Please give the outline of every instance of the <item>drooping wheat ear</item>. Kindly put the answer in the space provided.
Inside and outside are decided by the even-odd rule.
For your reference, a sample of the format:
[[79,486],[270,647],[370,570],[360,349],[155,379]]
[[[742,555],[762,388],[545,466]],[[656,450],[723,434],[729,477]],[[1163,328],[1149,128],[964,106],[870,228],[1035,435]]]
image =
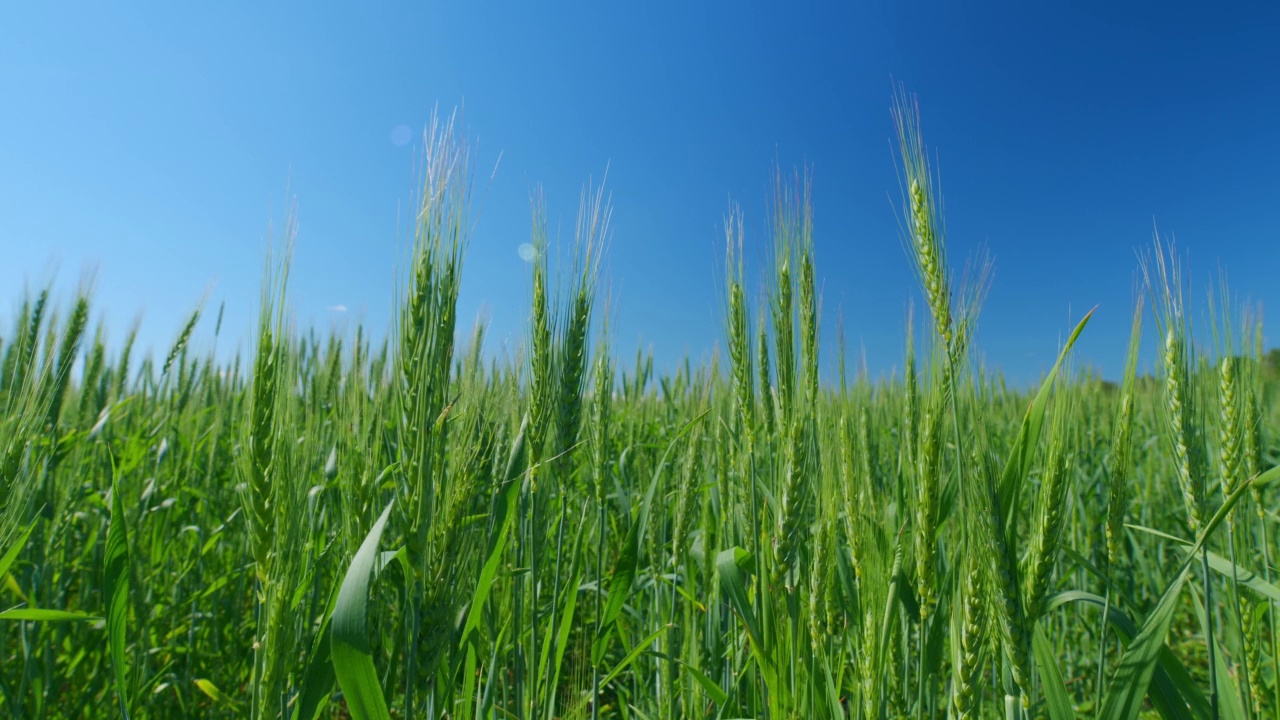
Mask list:
[[967,552],[962,567],[962,582],[960,593],[961,612],[953,614],[952,630],[953,664],[952,699],[957,718],[969,718],[977,716],[978,685],[980,680],[987,647],[987,620],[985,612],[982,576],[975,553]]
[[757,335],[758,339],[757,344],[759,362],[760,388],[764,438],[769,438],[774,435],[776,423],[775,410],[775,401],[772,386],[769,353],[768,338],[763,316],[761,317]]
[[752,448],[755,428],[754,417],[754,384],[749,315],[743,284],[743,267],[742,254],[743,232],[741,211],[734,207],[726,218],[726,281],[728,285],[728,305],[727,332],[732,375],[734,383],[735,398],[743,435],[748,451]]
[[900,91],[895,96],[893,116],[896,127],[903,170],[902,178],[905,192],[905,234],[909,251],[934,319],[934,326],[950,358],[955,359],[956,355],[954,323],[951,306],[951,293],[946,264],[945,245],[938,204],[933,187],[933,179],[920,129],[919,109],[915,99]]
[[1134,414],[1136,371],[1142,324],[1143,302],[1140,296],[1135,306],[1127,355],[1125,374],[1121,391],[1121,399],[1115,423],[1115,428],[1108,468],[1110,482],[1106,528],[1107,562],[1110,568],[1115,568],[1119,562],[1124,520],[1129,498],[1129,479],[1133,465],[1133,451],[1132,442]]
[[1069,499],[1069,479],[1072,468],[1069,443],[1069,418],[1073,411],[1073,404],[1069,398],[1059,397],[1052,419],[1049,442],[1037,505],[1036,520],[1032,530],[1029,553],[1026,560],[1024,600],[1023,607],[1029,636],[1040,611],[1057,558],[1064,518],[1071,513],[1067,506]]
[[945,397],[940,386],[934,385],[923,421],[918,450],[912,454],[918,459],[914,470],[917,486],[914,529],[916,568],[920,599],[920,615],[923,622],[937,605],[936,564],[937,533],[941,479],[942,422],[945,406]]

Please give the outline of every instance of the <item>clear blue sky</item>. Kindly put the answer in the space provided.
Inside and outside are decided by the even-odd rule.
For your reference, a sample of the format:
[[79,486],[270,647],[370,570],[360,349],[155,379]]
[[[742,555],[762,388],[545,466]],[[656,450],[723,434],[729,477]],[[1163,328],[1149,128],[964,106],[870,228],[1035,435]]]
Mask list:
[[[873,374],[889,372],[902,358],[904,306],[917,293],[896,225],[897,184],[889,107],[894,79],[920,96],[926,140],[940,160],[951,256],[956,264],[984,244],[997,264],[981,325],[981,351],[1016,379],[1034,378],[1050,364],[1057,344],[1085,308],[1100,306],[1079,356],[1114,377],[1121,368],[1137,266],[1135,252],[1151,243],[1153,224],[1178,238],[1199,297],[1222,266],[1235,290],[1276,308],[1280,244],[1280,5],[1227,9],[1194,4],[1046,9],[1037,4],[859,3],[838,10],[785,3],[766,11],[748,3],[573,3],[419,2],[365,8],[274,3],[192,5],[185,3],[76,4],[8,3],[0,15],[0,308],[15,304],[25,282],[38,284],[54,274],[65,291],[94,269],[97,307],[117,339],[140,310],[143,342],[161,353],[207,290],[209,315],[196,342],[208,349],[217,305],[226,300],[223,348],[250,338],[269,224],[295,196],[301,224],[292,277],[297,320],[323,329],[361,315],[374,330],[387,328],[404,244],[402,209],[412,190],[414,153],[433,107],[465,106],[464,121],[477,143],[483,207],[466,261],[460,316],[467,325],[484,307],[494,352],[520,344],[528,305],[529,268],[516,251],[529,237],[529,195],[542,184],[554,232],[569,241],[581,184],[607,172],[616,212],[604,277],[614,301],[613,338],[624,358],[652,343],[661,364],[708,356],[720,339],[722,218],[731,197],[746,211],[750,253],[762,255],[771,166],[812,165],[826,356],[834,355],[834,318],[843,305],[852,351],[862,347]],[[401,124],[416,129],[409,146],[391,142]]]

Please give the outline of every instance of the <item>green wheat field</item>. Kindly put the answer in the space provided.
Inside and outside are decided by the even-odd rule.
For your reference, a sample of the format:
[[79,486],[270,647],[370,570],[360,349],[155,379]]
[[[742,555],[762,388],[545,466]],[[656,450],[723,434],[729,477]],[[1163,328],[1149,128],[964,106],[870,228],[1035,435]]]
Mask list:
[[[1025,329],[1068,339],[1036,385],[1015,388],[980,363],[972,341],[990,274],[962,283],[943,240],[940,193],[911,99],[895,103],[901,239],[920,285],[897,372],[887,381],[847,372],[843,336],[822,336],[808,175],[779,173],[766,235],[770,265],[763,283],[744,278],[742,214],[725,217],[722,322],[716,358],[657,375],[651,356],[611,345],[600,265],[609,230],[610,201],[599,187],[584,191],[568,262],[549,268],[545,210],[534,200],[532,294],[521,352],[498,360],[482,350],[483,330],[458,327],[456,309],[473,218],[470,144],[447,118],[428,127],[411,254],[400,271],[394,328],[322,334],[293,325],[288,284],[293,219],[278,233],[264,271],[258,326],[245,362],[192,352],[192,333],[219,332],[222,312],[197,310],[169,348],[154,357],[128,342],[109,355],[103,330],[89,327],[92,298],[28,294],[0,343],[0,713],[7,718],[521,718],[806,718],[1277,718],[1280,706],[1276,501],[1280,428],[1274,400],[1280,352],[1264,350],[1259,311],[1220,288],[1187,287],[1173,247],[1140,238],[1127,371],[1110,383],[1071,359],[1089,324]],[[839,374],[819,379],[819,357],[835,358]]]

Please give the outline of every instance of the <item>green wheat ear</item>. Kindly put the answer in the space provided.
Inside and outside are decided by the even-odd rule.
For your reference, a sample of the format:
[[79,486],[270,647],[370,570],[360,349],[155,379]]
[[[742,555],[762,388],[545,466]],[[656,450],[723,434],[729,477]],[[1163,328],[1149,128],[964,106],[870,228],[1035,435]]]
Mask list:
[[1143,272],[1156,312],[1157,325],[1161,333],[1162,343],[1160,359],[1164,376],[1164,416],[1168,441],[1174,458],[1175,473],[1185,506],[1188,527],[1195,533],[1202,527],[1207,500],[1205,486],[1208,469],[1202,429],[1203,419],[1198,386],[1192,379],[1196,362],[1188,315],[1183,299],[1183,281],[1180,267],[1171,247],[1168,252],[1158,246],[1152,260],[1143,261]]
[[[755,421],[754,415],[755,404],[749,309],[745,297],[742,254],[743,236],[743,223],[741,211],[735,207],[730,212],[725,221],[726,247],[726,281],[728,285],[727,336],[737,411],[748,453],[754,445]],[[763,386],[767,391],[768,383],[767,348],[762,333],[761,342],[764,382]]]
[[961,565],[961,585],[957,596],[960,602],[959,612],[953,612],[951,640],[953,660],[952,702],[958,718],[976,717],[978,710],[979,683],[987,647],[987,621],[985,603],[986,594],[982,587],[983,576],[978,567],[976,554],[967,552],[965,561]]
[[758,323],[757,340],[756,346],[759,358],[758,369],[760,381],[761,406],[763,422],[763,434],[766,438],[772,437],[776,431],[777,400],[773,388],[770,364],[768,336],[763,315]]
[[81,293],[76,299],[63,331],[58,350],[57,362],[54,373],[48,386],[47,414],[44,424],[51,430],[56,431],[64,399],[71,376],[71,369],[79,349],[82,337],[88,321],[89,303],[87,295]]
[[1109,481],[1109,497],[1105,531],[1106,535],[1107,561],[1110,568],[1115,568],[1119,562],[1124,520],[1129,500],[1129,480],[1133,464],[1133,436],[1136,372],[1141,335],[1143,308],[1141,295],[1135,306],[1124,376],[1108,467]]
[[1036,520],[1032,528],[1028,554],[1025,561],[1023,607],[1028,634],[1032,631],[1048,589],[1050,577],[1055,566],[1065,522],[1071,511],[1069,507],[1071,474],[1074,469],[1071,458],[1073,449],[1070,445],[1070,425],[1075,408],[1074,399],[1060,391],[1051,421],[1049,442],[1036,509]]
[[909,457],[917,458],[913,472],[916,484],[914,537],[918,588],[921,599],[920,607],[921,621],[925,620],[938,602],[936,577],[938,530],[943,467],[941,462],[942,454],[943,418],[946,398],[942,385],[935,379],[931,386],[917,449]]
[[952,301],[938,201],[934,189],[934,181],[920,129],[919,109],[914,99],[899,91],[895,98],[893,113],[902,164],[905,200],[904,206],[906,243],[933,317],[935,330],[952,361],[958,357],[955,326],[951,305]]
[[554,364],[559,377],[556,414],[558,469],[562,479],[568,477],[572,464],[572,451],[577,444],[582,420],[582,409],[587,373],[588,336],[593,316],[599,259],[608,240],[611,207],[602,183],[592,193],[589,187],[584,189],[581,196],[576,230],[573,275],[575,282],[562,327],[560,342]]
[[[249,451],[241,464],[244,488],[240,496],[250,531],[250,549],[262,594],[270,587],[273,538],[276,528],[273,514],[274,496],[282,474],[276,463],[277,446],[283,426],[278,417],[284,403],[281,385],[289,379],[281,367],[289,350],[285,322],[285,302],[295,223],[290,217],[277,255],[268,258],[261,291],[258,325],[244,442]],[[184,345],[198,317],[194,313],[174,345]]]
[[530,350],[529,387],[531,420],[528,437],[530,482],[536,489],[536,475],[532,471],[540,462],[552,414],[553,367],[552,348],[552,323],[548,297],[547,240],[545,209],[540,196],[535,196],[533,208],[533,244],[535,255],[533,262],[533,297],[530,325]]

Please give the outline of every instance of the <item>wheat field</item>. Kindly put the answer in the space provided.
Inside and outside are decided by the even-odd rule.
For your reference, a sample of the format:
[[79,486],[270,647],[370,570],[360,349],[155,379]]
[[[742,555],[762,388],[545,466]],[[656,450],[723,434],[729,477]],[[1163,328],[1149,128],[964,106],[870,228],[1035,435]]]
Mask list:
[[[531,300],[522,352],[512,360],[485,353],[483,329],[458,328],[457,302],[473,214],[470,145],[449,118],[429,126],[411,256],[399,274],[395,327],[323,334],[293,324],[288,279],[295,223],[287,222],[265,265],[256,334],[244,362],[190,351],[193,334],[219,335],[222,313],[200,307],[161,356],[135,348],[132,334],[114,355],[84,293],[61,305],[47,288],[22,299],[0,348],[0,712],[18,718],[635,718],[1275,718],[1280,711],[1275,528],[1280,426],[1274,397],[1280,356],[1264,351],[1259,311],[1218,287],[1207,310],[1193,302],[1205,289],[1187,287],[1176,250],[1156,239],[1141,256],[1125,376],[1109,383],[1070,357],[1089,324],[1026,330],[1068,337],[1037,385],[1017,388],[978,362],[973,342],[989,274],[960,283],[942,231],[941,195],[911,99],[895,102],[902,238],[920,286],[898,373],[886,381],[848,370],[843,337],[819,336],[821,305],[808,175],[779,173],[765,236],[773,253],[766,281],[750,283],[743,268],[745,220],[736,210],[725,217],[721,352],[709,363],[656,374],[651,354],[625,355],[610,342],[600,266],[609,233],[610,200],[601,187],[584,190],[568,262],[549,268],[545,209],[535,200]],[[839,377],[820,378],[819,359],[832,353]],[[1157,362],[1138,372],[1143,347]]]

